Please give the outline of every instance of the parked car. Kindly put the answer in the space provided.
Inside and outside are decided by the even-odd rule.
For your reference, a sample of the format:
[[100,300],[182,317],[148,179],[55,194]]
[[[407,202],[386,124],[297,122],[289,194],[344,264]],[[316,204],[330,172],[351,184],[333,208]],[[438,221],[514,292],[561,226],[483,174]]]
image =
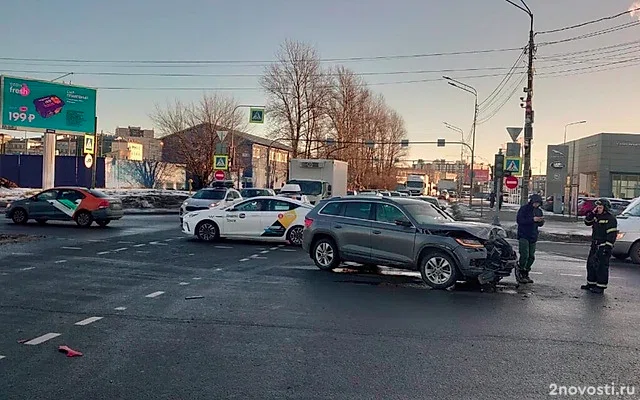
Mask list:
[[358,192],[354,190],[348,190],[347,193],[348,196],[353,196],[358,195]]
[[75,221],[80,227],[90,227],[94,221],[101,227],[105,227],[113,220],[117,220],[123,218],[123,210],[121,200],[109,197],[98,190],[78,187],[56,187],[39,193],[31,197],[14,201],[8,204],[5,213],[6,218],[10,219],[16,224],[26,224],[30,218],[41,224],[45,224],[48,220],[67,221]]
[[492,263],[492,269],[499,279],[509,276],[515,265],[517,256],[509,244],[502,239],[507,236],[502,228],[486,224],[457,222],[441,210],[425,201],[412,198],[371,197],[344,198],[329,199],[320,203],[306,216],[303,243],[304,252],[308,252],[317,267],[322,270],[334,270],[344,261],[378,265],[386,265],[398,268],[420,271],[423,281],[432,288],[441,289],[449,288],[459,280],[473,280],[486,271],[488,251],[499,239],[508,248],[504,259],[500,258],[498,267]]
[[628,205],[617,218],[618,222],[618,235],[611,254],[616,258],[622,260],[629,258],[636,264],[640,264],[640,198],[637,198]]
[[[580,198],[578,201],[578,216],[584,216],[595,208],[595,202],[599,199],[597,198],[586,197],[588,198]],[[620,215],[629,205],[632,201],[614,198],[608,198],[611,203],[611,210],[612,214],[616,215]]]
[[224,187],[212,187],[208,188],[204,188],[199,190],[183,202],[179,210],[179,214],[181,223],[184,215],[190,212],[209,209],[220,206],[227,206],[232,204],[237,201],[242,200],[242,196],[237,190]]
[[417,199],[421,199],[420,200],[428,202],[441,209],[444,210],[446,209],[446,202],[442,201],[442,203],[437,197],[431,196],[418,196],[413,198]]

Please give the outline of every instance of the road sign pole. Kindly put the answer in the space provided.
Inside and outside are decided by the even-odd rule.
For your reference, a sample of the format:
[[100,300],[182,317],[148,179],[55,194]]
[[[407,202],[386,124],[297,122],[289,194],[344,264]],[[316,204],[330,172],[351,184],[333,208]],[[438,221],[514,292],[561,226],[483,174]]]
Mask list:
[[500,226],[499,212],[500,210],[500,199],[502,195],[502,182],[504,175],[504,156],[502,153],[502,149],[500,149],[498,154],[495,155],[494,168],[494,183],[496,196],[494,205],[495,207],[493,221],[493,225]]
[[98,119],[99,118],[95,117],[94,122],[94,129],[93,138],[94,136],[93,145],[93,153],[94,159],[92,167],[91,187],[95,189],[96,187],[97,160],[98,152],[97,133]]

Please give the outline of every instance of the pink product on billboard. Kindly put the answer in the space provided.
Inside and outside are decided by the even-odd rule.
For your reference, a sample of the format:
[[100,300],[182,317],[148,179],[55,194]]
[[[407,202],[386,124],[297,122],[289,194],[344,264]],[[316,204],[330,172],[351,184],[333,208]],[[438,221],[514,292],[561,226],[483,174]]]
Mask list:
[[34,100],[33,102],[36,108],[36,110],[42,118],[48,118],[57,114],[61,112],[65,102],[57,96],[53,95],[49,95]]

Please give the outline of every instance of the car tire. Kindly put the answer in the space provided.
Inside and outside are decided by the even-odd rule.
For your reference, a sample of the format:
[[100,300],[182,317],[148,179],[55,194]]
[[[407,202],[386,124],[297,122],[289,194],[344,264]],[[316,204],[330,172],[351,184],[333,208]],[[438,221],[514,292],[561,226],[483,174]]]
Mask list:
[[303,233],[304,227],[300,226],[294,226],[289,229],[286,240],[291,244],[298,247],[302,246],[303,238]]
[[316,266],[323,271],[330,271],[336,268],[340,265],[340,261],[337,246],[333,240],[329,238],[321,238],[315,242],[311,252],[311,256]]
[[28,221],[28,215],[26,210],[22,208],[18,208],[14,210],[13,210],[11,214],[11,218],[14,223],[18,225],[23,225],[27,223]]
[[432,288],[440,290],[447,289],[455,284],[458,276],[456,264],[450,255],[440,251],[427,252],[421,259],[420,268],[421,277],[426,284]]
[[639,242],[635,242],[631,247],[629,255],[631,259],[634,264],[640,264],[640,240]]
[[87,211],[80,211],[75,217],[75,221],[77,225],[83,228],[87,228],[90,227],[93,222],[93,218],[89,212]]
[[212,221],[208,220],[204,220],[197,224],[195,229],[195,233],[196,237],[200,240],[209,242],[217,240],[219,237],[219,229],[216,223]]
[[96,223],[101,227],[105,227],[112,221],[110,220],[97,220]]

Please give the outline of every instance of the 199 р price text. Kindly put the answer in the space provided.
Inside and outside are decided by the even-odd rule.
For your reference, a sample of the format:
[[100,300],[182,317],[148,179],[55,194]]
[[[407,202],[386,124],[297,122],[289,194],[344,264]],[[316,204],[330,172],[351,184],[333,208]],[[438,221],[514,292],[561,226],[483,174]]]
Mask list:
[[28,120],[28,122],[31,122],[37,117],[33,114],[27,114],[23,112],[9,112],[8,114],[9,118],[9,121],[19,121],[24,122]]
[[617,385],[613,382],[609,384],[593,386],[585,385],[581,386],[569,385],[560,385],[555,383],[549,384],[549,395],[554,396],[631,396],[635,395],[636,391],[634,385]]

